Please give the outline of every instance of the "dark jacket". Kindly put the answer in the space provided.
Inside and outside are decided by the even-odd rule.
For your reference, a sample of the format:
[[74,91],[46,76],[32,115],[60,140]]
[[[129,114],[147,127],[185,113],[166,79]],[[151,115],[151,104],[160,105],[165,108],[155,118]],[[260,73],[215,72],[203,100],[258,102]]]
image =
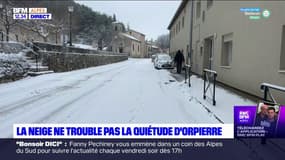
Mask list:
[[175,64],[176,63],[180,63],[180,65],[183,61],[184,63],[185,58],[184,60],[184,56],[181,51],[178,51],[175,56],[174,59]]

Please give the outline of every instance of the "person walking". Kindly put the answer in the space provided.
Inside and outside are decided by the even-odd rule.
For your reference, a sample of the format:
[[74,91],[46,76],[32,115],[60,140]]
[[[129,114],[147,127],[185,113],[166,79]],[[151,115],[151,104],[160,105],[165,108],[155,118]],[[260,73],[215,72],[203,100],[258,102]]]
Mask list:
[[176,69],[178,74],[182,73],[181,72],[182,67],[182,63],[185,61],[183,53],[179,50],[178,50],[174,58],[174,61],[176,65]]

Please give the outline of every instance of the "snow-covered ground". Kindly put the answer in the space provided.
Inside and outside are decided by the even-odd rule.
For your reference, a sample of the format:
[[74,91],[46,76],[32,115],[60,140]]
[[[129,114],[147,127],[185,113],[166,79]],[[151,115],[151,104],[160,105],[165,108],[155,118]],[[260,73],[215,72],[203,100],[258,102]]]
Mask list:
[[192,87],[190,88],[183,82],[176,82],[169,71],[165,70],[155,70],[150,59],[130,59],[123,62],[102,66],[62,73],[56,73],[34,77],[30,77],[14,82],[0,85],[0,137],[12,137],[12,125],[15,123],[222,123],[233,123],[233,114],[232,110],[234,105],[253,105],[257,103],[233,94],[221,88],[217,88],[217,106],[212,106],[211,101],[203,100],[202,96],[203,84],[202,80],[194,76],[191,77]]

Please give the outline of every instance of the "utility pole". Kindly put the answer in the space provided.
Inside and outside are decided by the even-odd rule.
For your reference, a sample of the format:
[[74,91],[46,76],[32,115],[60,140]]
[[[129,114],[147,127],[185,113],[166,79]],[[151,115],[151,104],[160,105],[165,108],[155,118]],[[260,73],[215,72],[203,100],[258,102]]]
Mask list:
[[[189,44],[187,48],[188,50],[186,63],[185,74],[185,83],[187,83],[186,81],[187,79],[187,74],[188,76],[188,82],[189,87],[191,87],[191,83],[190,78],[191,78],[192,62],[192,58],[193,52],[192,45],[193,29],[193,14],[194,4],[194,0],[191,0],[190,3],[190,11],[189,9],[190,17],[190,29],[189,40]],[[188,69],[188,74],[187,71],[187,67]]]

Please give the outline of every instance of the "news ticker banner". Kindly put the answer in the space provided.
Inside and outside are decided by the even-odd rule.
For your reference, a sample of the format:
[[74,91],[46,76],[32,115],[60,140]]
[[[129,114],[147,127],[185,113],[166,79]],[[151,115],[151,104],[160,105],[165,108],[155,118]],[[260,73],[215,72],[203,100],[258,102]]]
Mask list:
[[285,106],[272,106],[260,103],[258,106],[235,106],[234,109],[234,135],[235,137],[244,138],[258,138],[262,137],[273,138],[285,138]]
[[30,139],[45,138],[91,138],[114,139],[122,138],[125,139],[134,139],[132,138],[140,139],[157,138],[161,139],[166,138],[201,139],[232,139],[234,134],[233,131],[234,131],[233,124],[13,124],[13,138],[26,138]]
[[47,8],[13,8],[13,19],[22,20],[28,20],[26,19],[33,20],[48,20],[52,19],[52,14],[47,12]]

